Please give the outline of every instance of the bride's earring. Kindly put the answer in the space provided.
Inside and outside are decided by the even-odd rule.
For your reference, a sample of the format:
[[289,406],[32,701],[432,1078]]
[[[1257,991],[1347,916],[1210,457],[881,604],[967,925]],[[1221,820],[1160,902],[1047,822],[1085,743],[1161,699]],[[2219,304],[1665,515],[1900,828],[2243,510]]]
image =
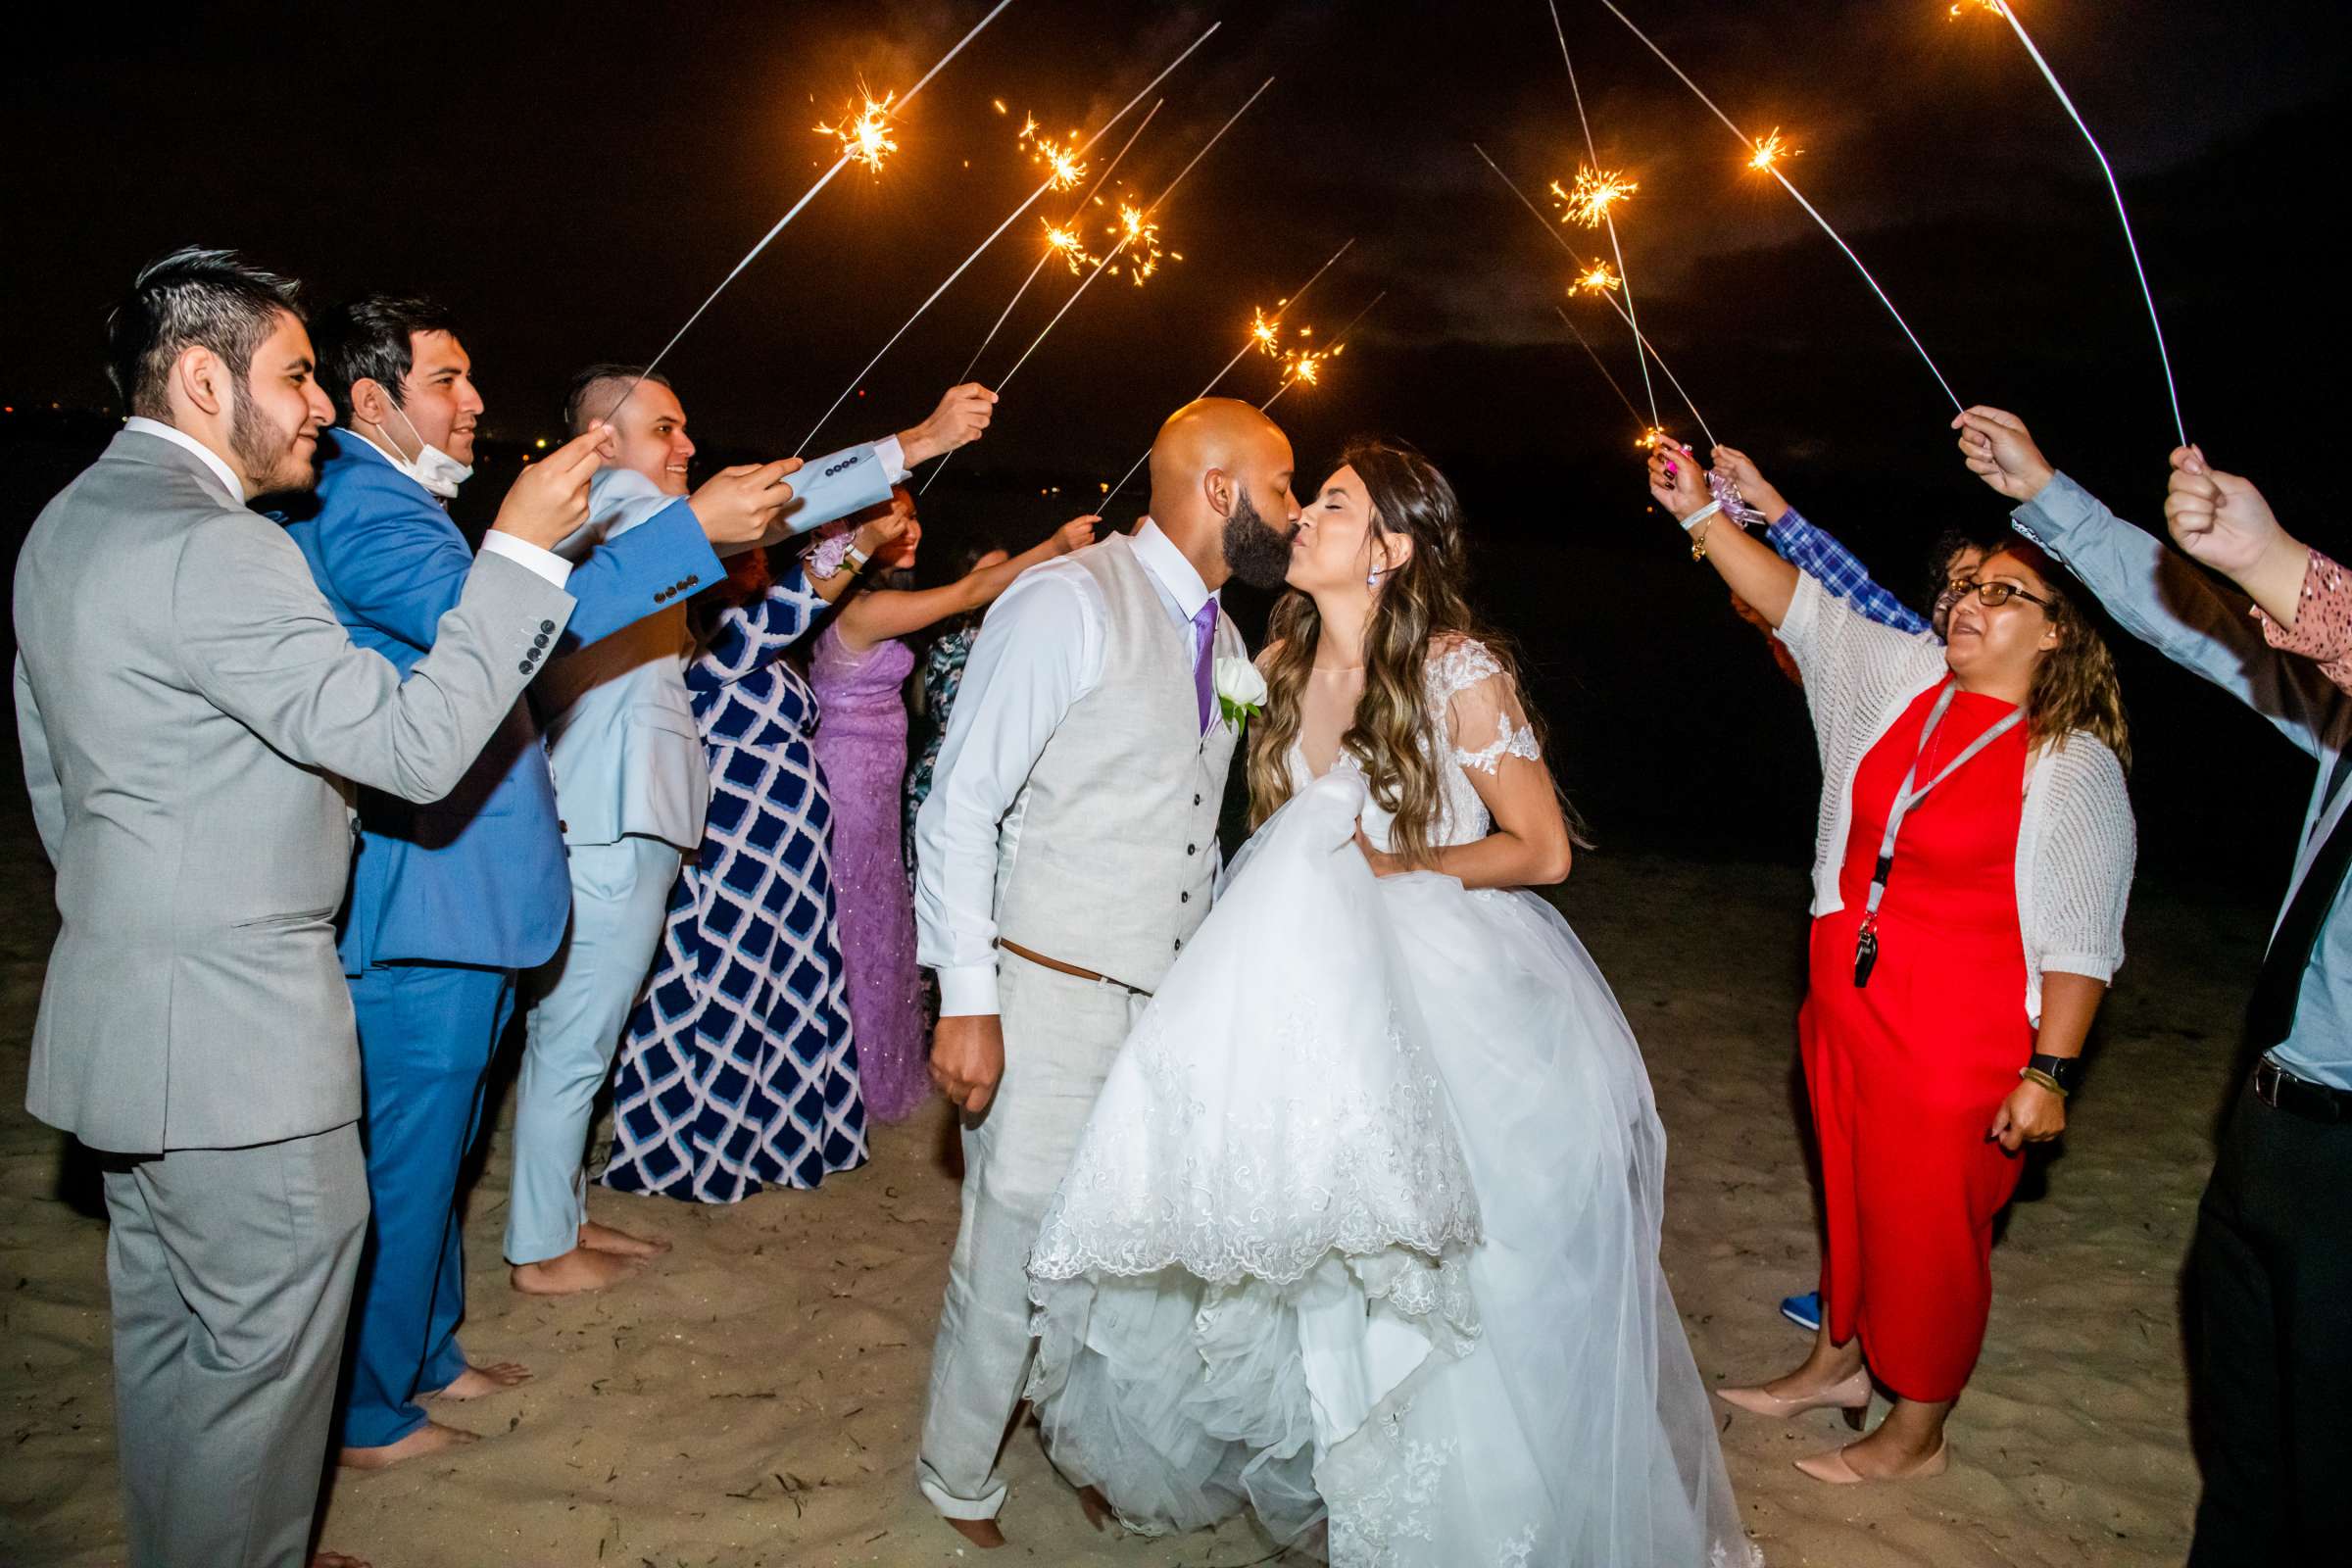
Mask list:
[[1379,568],[1374,568],[1368,574],[1366,579],[1367,587],[1374,588],[1378,586],[1382,573]]

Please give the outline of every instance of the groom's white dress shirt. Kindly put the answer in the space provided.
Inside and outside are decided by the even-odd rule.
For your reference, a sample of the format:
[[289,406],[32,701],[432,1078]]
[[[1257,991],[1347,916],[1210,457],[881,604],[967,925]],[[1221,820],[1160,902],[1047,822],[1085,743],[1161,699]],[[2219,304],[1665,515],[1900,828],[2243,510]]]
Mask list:
[[[1006,819],[1049,739],[1076,702],[1095,689],[1102,673],[1108,610],[1101,586],[1085,567],[1066,556],[1025,571],[995,603],[969,657],[936,770],[934,787],[918,816],[916,904],[919,962],[938,971],[944,1016],[999,1012],[994,908],[998,869],[1017,842],[1019,821]],[[1148,516],[1129,540],[1164,609],[1199,658],[1201,634],[1193,619],[1215,595],[1183,554]]]

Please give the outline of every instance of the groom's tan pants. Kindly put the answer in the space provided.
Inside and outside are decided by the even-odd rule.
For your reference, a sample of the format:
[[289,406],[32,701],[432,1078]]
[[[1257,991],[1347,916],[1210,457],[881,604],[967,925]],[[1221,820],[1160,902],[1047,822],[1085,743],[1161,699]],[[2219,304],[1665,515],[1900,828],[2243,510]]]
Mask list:
[[994,1518],[1006,1495],[995,1465],[1027,1376],[1032,1348],[1026,1263],[1048,1206],[1069,1163],[1112,1061],[1148,999],[1115,983],[1075,978],[1006,956],[1000,961],[1000,1004],[1005,1047],[1004,1076],[982,1121],[962,1132],[964,1170],[959,1230],[936,1345],[917,1470],[922,1493],[944,1516],[962,1519]]

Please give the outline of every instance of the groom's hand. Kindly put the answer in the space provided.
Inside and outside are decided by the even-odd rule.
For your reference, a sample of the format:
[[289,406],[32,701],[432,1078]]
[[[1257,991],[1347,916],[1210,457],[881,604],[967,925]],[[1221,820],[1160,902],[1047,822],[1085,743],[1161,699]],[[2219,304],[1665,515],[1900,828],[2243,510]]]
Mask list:
[[989,1106],[1004,1071],[1004,1042],[1001,1017],[994,1013],[944,1016],[939,1019],[934,1034],[929,1069],[933,1082],[951,1102],[969,1114],[978,1115]]

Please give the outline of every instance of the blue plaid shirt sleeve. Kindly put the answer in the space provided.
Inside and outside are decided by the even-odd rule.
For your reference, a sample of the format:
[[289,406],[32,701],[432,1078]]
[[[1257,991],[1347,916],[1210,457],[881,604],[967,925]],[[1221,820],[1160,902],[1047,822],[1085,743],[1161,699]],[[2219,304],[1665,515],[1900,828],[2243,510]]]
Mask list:
[[1792,506],[1767,529],[1766,537],[1777,555],[1819,582],[1831,595],[1843,601],[1867,619],[1910,634],[1931,630],[1930,622],[1874,580],[1862,563],[1830,534],[1809,522]]

